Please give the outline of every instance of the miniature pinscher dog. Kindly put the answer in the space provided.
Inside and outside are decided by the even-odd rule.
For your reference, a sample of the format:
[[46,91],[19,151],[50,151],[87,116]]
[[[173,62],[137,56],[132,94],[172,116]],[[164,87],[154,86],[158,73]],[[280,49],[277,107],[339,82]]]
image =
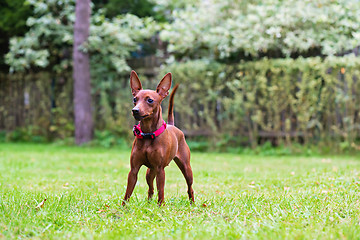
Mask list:
[[130,77],[130,84],[132,91],[134,107],[132,110],[133,117],[138,121],[140,121],[139,125],[134,126],[134,130],[135,139],[132,146],[130,161],[130,165],[131,169],[128,176],[127,188],[122,206],[129,199],[134,189],[137,179],[138,171],[143,164],[148,168],[146,174],[146,180],[149,187],[148,194],[148,200],[152,198],[154,191],[153,183],[156,176],[156,184],[158,192],[158,204],[161,206],[164,200],[165,173],[164,169],[173,159],[184,175],[188,188],[188,195],[192,204],[194,201],[194,193],[192,188],[193,180],[193,176],[192,169],[190,165],[190,151],[185,139],[183,132],[174,126],[173,105],[174,95],[179,85],[175,86],[170,96],[168,111],[168,122],[166,124],[162,117],[162,112],[161,103],[168,94],[172,81],[172,77],[171,73],[167,73],[160,82],[157,87],[156,91],[150,90],[143,90],[141,83],[135,71],[132,71]]

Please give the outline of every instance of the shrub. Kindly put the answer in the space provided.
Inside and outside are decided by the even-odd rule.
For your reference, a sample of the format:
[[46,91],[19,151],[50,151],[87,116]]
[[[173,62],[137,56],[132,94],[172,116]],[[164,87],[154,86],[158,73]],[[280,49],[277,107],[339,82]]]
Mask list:
[[[173,73],[174,81],[181,84],[175,100],[176,122],[185,131],[202,133],[208,135],[218,137],[227,134],[230,143],[236,145],[242,143],[244,139],[248,139],[248,144],[254,147],[260,142],[271,139],[275,145],[283,142],[288,145],[293,142],[308,143],[315,143],[327,140],[338,142],[348,142],[349,146],[358,140],[360,127],[360,100],[357,93],[360,93],[360,82],[358,78],[360,74],[360,59],[353,56],[343,57],[283,59],[263,59],[258,61],[244,62],[234,65],[228,65],[202,60],[191,61],[169,65],[165,69]],[[238,137],[238,142],[234,141]]]

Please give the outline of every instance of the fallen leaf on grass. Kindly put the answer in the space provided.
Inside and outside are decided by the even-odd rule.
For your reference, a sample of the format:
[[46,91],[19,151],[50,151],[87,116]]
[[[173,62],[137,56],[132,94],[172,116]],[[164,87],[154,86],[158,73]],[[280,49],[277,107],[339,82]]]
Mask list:
[[47,199],[45,198],[44,200],[35,207],[35,209],[38,209],[43,208],[44,204]]
[[[97,212],[97,213],[106,212],[109,210],[107,209],[99,209]],[[103,205],[106,207],[104,208],[108,208],[111,207],[107,204]]]
[[323,158],[321,161],[324,163],[331,163],[332,160],[330,159]]
[[255,186],[255,181],[252,181],[248,186],[248,187],[253,188],[255,188],[254,184]]
[[202,206],[203,207],[207,207],[207,204],[203,203]]
[[216,193],[220,195],[224,195],[224,192],[216,190]]

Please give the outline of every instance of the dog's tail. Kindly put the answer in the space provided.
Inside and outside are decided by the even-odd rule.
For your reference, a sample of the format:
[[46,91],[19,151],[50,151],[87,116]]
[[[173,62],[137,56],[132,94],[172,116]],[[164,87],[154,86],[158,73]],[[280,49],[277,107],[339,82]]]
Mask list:
[[167,124],[172,125],[174,125],[174,116],[173,112],[174,96],[179,85],[180,84],[176,84],[172,91],[170,95],[168,111],[168,120]]

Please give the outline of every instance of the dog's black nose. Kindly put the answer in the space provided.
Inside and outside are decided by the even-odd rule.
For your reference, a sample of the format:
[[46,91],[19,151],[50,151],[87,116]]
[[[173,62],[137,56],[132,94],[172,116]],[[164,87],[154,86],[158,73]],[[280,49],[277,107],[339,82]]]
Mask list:
[[139,110],[137,109],[132,109],[133,116],[134,115],[138,115],[139,114]]

